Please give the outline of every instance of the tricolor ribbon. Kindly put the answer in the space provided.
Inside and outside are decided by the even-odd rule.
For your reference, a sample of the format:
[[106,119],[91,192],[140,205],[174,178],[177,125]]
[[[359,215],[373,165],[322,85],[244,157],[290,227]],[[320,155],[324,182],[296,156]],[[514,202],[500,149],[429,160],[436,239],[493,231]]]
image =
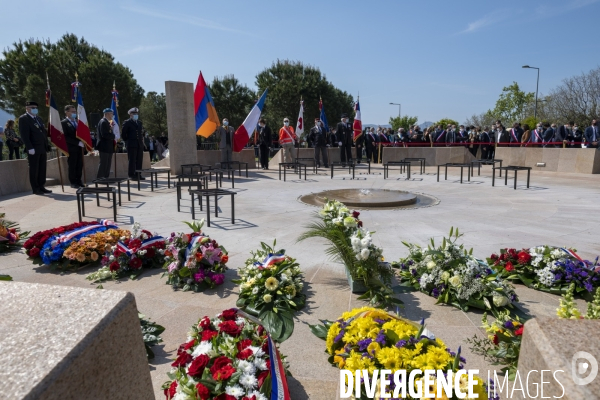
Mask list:
[[267,334],[268,346],[270,360],[271,384],[271,400],[291,400],[291,396],[290,396],[286,377],[284,367],[277,348],[274,342],[269,334]]
[[[138,250],[143,250],[159,242],[164,242],[164,238],[161,236],[154,236],[154,237],[144,240]],[[133,251],[126,246],[123,242],[119,241],[117,244],[117,249],[128,255],[130,258],[133,254]]]
[[271,265],[273,265],[283,261],[285,259],[285,255],[283,254],[269,254],[266,258],[262,263],[258,262],[256,262],[253,264],[259,267],[257,268],[261,270],[267,268]]
[[117,229],[116,223],[109,220],[101,220],[99,225],[89,225],[85,227],[80,228],[58,236],[54,243],[58,244],[66,242],[72,239],[72,238],[88,231],[96,229],[103,226],[109,229]]
[[583,259],[570,249],[560,248],[560,249],[568,255],[574,258],[583,263],[584,262]]
[[187,260],[192,249],[197,243],[205,237],[206,236],[200,235],[198,236],[196,236],[191,240],[186,249],[186,253],[185,256],[186,260]]

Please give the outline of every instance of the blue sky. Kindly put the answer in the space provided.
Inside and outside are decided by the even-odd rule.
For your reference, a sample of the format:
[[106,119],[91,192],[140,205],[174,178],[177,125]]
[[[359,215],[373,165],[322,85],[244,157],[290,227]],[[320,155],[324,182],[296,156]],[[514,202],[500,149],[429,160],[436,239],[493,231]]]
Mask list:
[[48,38],[54,41],[67,32],[71,32],[112,53],[116,59],[131,68],[137,80],[146,91],[164,92],[164,80],[195,82],[200,69],[208,82],[215,76],[233,74],[242,82],[253,88],[256,74],[277,59],[292,59],[316,66],[338,87],[355,95],[360,92],[361,108],[364,123],[387,123],[389,117],[397,115],[398,108],[389,102],[402,103],[402,115],[417,115],[420,123],[447,117],[463,122],[469,115],[482,112],[493,106],[503,87],[517,81],[525,91],[535,91],[536,71],[520,68],[525,64],[540,67],[540,93],[547,92],[567,77],[585,72],[600,65],[599,36],[600,0],[478,1],[247,1],[155,1],[30,0],[25,4],[13,1],[2,5],[3,19],[0,47],[5,48],[19,39]]

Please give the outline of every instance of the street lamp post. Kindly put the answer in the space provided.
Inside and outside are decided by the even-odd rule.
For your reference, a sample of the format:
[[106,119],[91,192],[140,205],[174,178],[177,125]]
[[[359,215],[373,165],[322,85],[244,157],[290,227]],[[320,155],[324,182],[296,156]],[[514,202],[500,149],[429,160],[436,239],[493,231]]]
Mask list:
[[401,104],[399,103],[393,103],[391,102],[388,104],[393,105],[398,105],[399,107],[399,112],[398,116],[400,119],[401,115]]
[[537,71],[537,76],[536,91],[535,102],[534,117],[536,120],[537,122],[537,110],[538,98],[539,78],[539,74],[540,68],[534,67],[532,67],[528,65],[524,65],[522,68],[532,69],[536,69]]

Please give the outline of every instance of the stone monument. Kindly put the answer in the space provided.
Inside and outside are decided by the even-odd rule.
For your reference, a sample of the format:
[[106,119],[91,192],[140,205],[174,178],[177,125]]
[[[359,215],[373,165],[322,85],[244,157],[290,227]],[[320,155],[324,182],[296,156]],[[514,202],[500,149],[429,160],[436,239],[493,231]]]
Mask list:
[[165,83],[167,114],[170,167],[171,173],[180,174],[180,166],[183,164],[197,164],[197,160],[195,118],[193,84],[185,82],[167,81]]

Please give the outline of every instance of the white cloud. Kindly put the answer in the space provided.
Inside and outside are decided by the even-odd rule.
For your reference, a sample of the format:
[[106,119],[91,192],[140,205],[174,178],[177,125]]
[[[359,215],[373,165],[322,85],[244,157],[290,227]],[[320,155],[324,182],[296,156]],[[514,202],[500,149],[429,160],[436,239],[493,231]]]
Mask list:
[[508,10],[498,10],[484,16],[481,18],[468,24],[466,29],[458,33],[461,34],[466,34],[475,32],[490,25],[498,23],[505,19],[509,16]]

